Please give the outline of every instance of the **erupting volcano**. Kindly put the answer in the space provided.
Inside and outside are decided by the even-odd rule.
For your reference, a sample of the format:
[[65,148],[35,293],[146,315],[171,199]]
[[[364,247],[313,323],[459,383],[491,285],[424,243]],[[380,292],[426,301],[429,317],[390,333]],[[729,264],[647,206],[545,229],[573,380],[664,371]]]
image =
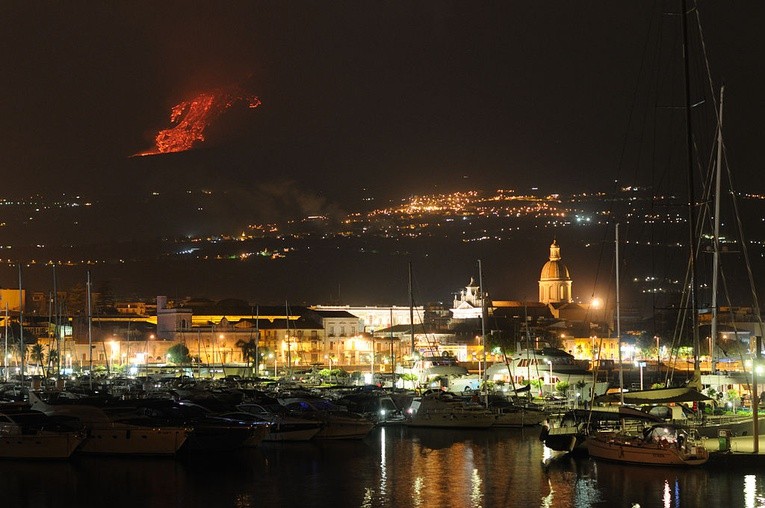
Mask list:
[[257,108],[261,103],[258,97],[244,94],[240,89],[218,89],[212,91],[202,92],[193,99],[181,102],[172,108],[170,118],[171,123],[175,125],[171,128],[160,130],[155,137],[155,147],[147,151],[134,154],[138,156],[155,155],[165,153],[180,152],[190,150],[195,143],[200,143],[205,141],[204,131],[217,118],[228,109],[236,105],[245,104],[250,108]]

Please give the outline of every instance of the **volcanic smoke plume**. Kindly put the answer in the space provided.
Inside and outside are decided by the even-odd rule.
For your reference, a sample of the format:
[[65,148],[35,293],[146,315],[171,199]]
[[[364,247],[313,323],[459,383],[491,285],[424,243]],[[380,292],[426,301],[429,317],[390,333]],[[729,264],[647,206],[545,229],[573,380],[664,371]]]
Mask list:
[[248,95],[237,89],[218,89],[201,93],[191,100],[181,102],[172,108],[170,118],[173,127],[168,129],[160,130],[155,137],[155,147],[147,151],[134,154],[140,156],[152,155],[190,150],[195,143],[204,142],[205,138],[204,133],[206,128],[225,111],[235,105],[246,104],[250,108],[256,108],[262,103],[256,96]]

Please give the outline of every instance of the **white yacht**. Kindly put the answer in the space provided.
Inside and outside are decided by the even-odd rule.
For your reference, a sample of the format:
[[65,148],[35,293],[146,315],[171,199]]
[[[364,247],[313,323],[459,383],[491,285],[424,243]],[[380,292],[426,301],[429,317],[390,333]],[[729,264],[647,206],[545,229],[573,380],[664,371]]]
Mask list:
[[468,402],[450,393],[441,391],[415,398],[406,412],[405,425],[412,427],[462,428],[487,428],[494,425],[496,418],[494,413],[488,410],[484,406],[477,403]]

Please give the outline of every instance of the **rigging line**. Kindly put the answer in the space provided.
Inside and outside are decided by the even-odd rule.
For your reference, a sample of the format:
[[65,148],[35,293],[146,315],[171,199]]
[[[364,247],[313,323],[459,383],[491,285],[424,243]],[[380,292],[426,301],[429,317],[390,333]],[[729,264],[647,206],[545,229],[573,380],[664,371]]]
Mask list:
[[671,369],[668,370],[666,378],[669,383],[674,379],[674,373],[679,355],[680,344],[688,319],[688,311],[692,307],[689,288],[691,281],[691,266],[689,262],[686,266],[686,271],[681,294],[680,307],[676,316],[675,328],[672,339],[670,353]]
[[[615,222],[624,222],[629,226],[629,221],[625,220],[618,216],[615,210],[619,188],[620,177],[624,164],[625,155],[627,150],[627,143],[629,127],[633,124],[633,119],[636,115],[637,98],[641,84],[641,79],[646,73],[649,49],[649,42],[654,39],[650,36],[653,32],[655,24],[656,16],[651,16],[643,46],[642,54],[638,76],[632,95],[632,99],[628,115],[617,166],[617,173],[612,191],[614,197],[609,208],[609,216]],[[610,235],[608,228],[605,228],[601,242],[601,247],[598,266],[602,265],[608,235]],[[639,172],[642,150],[638,149],[638,159],[634,169],[633,180],[638,181],[635,175]],[[645,128],[638,128],[639,136],[638,147],[642,146],[643,137],[645,133]],[[643,115],[640,125],[646,125],[646,115]],[[597,273],[593,289],[593,295],[598,282]],[[622,210],[618,215],[622,215],[626,212]],[[609,279],[608,287],[612,286]],[[629,208],[629,202],[627,202],[627,208]],[[629,256],[624,256],[626,260]]]
[[[729,289],[727,282],[723,273],[723,267],[720,265],[720,276],[722,283],[724,293],[728,307],[728,311],[730,315],[730,322],[733,329],[734,339],[738,343],[738,335],[739,331],[736,322],[736,316],[731,301]],[[741,348],[737,348],[743,371],[746,373],[746,367],[745,362]],[[747,388],[751,393],[751,388],[749,385],[749,381],[748,376],[746,376]]]
[[[620,150],[619,157],[616,168],[617,172],[613,181],[613,186],[611,194],[614,198],[619,195],[620,177],[624,164],[625,154],[627,150],[627,144],[629,128],[632,124],[636,109],[638,93],[641,86],[641,81],[640,76],[644,76],[647,63],[647,57],[650,38],[654,24],[654,16],[651,16],[646,36],[644,41],[638,74],[638,78],[632,92],[632,98],[627,116],[626,124]],[[605,227],[601,244],[601,250],[598,267],[602,261],[607,236],[611,234]],[[613,219],[615,216],[614,209],[618,200],[612,198],[608,212],[608,216],[617,222],[621,220],[617,217]],[[639,167],[639,158],[636,167],[636,172]],[[597,273],[594,284],[597,285]],[[593,287],[593,297],[595,289]]]
[[[666,185],[669,191],[669,178],[672,174],[667,168],[673,167],[674,150],[667,150],[665,162],[661,166],[654,163],[652,167],[652,204],[651,208],[654,212],[660,208],[657,200],[661,195],[660,189]],[[658,91],[660,87],[660,78],[668,73],[676,74],[678,70],[677,66],[672,66],[667,72],[656,72],[655,96],[658,100]],[[657,153],[659,148],[659,134],[657,128],[658,120],[654,115],[653,146],[653,153]],[[656,228],[651,228],[651,238],[654,245],[661,243],[669,243],[669,239],[663,235],[661,242],[657,241]],[[666,271],[672,264],[676,254],[676,250],[670,250],[671,259],[666,260],[663,266]],[[671,37],[672,44],[669,53],[674,55],[677,51],[678,37]],[[652,293],[652,305],[656,309],[658,300],[658,293]],[[656,258],[652,256],[652,274],[657,272]],[[675,132],[678,136],[682,130],[678,127],[670,128],[670,132]],[[676,346],[677,324],[672,343],[672,347]],[[656,317],[654,313],[654,333],[656,330]],[[674,117],[674,123],[679,123],[679,118]],[[665,272],[662,277],[665,281],[668,277]],[[659,172],[658,167],[665,167],[663,171]],[[654,105],[657,110],[659,106],[654,100]],[[679,78],[675,77],[674,82]],[[668,195],[673,195],[670,191]],[[679,206],[670,204],[670,206]]]
[[759,303],[753,275],[744,232],[737,200],[734,192],[732,191],[733,187],[731,172],[729,166],[726,165],[729,184],[735,215],[737,225],[748,278],[754,308],[760,328],[760,332],[762,335],[763,328],[763,324],[761,316]]
[[[426,345],[432,356],[434,356],[438,349],[435,338],[431,339],[428,335],[425,325],[423,316],[419,309],[413,314],[416,314],[420,322],[422,334],[425,337]],[[411,301],[412,309],[415,309],[415,287],[419,284],[413,270],[411,270]],[[414,319],[411,325],[414,330],[415,325]]]

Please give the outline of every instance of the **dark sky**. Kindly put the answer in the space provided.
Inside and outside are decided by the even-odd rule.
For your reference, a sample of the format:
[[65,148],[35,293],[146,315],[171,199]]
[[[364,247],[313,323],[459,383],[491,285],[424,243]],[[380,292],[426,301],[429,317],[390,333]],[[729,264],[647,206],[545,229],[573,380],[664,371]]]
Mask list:
[[[0,8],[0,34],[4,54],[0,93],[0,160],[4,176],[4,194],[69,191],[108,193],[129,183],[168,185],[177,176],[228,185],[246,185],[286,178],[319,194],[359,194],[363,187],[392,195],[479,186],[524,188],[535,184],[560,191],[563,185],[596,186],[611,179],[630,151],[626,141],[642,131],[638,113],[663,99],[642,98],[658,68],[666,80],[678,74],[666,62],[645,57],[654,51],[672,52],[672,38],[667,36],[658,51],[657,34],[672,30],[673,19],[660,13],[677,10],[678,2],[553,1],[549,2],[373,1],[129,1],[97,2],[3,2]],[[765,115],[763,49],[764,4],[752,2],[700,3],[714,84],[725,79],[729,155],[745,175],[754,175],[762,159],[757,151],[765,133],[761,121]],[[252,111],[231,111],[209,130],[208,141],[196,153],[155,157],[150,161],[128,157],[147,148],[156,129],[168,128],[169,107],[204,89],[232,85],[242,86],[260,97],[264,105]]]
[[[680,188],[685,180],[682,72],[678,16],[680,1],[390,1],[140,1],[11,1],[0,2],[0,42],[3,52],[0,80],[0,164],[3,176],[0,198],[73,192],[101,202],[102,233],[127,239],[190,230],[198,217],[169,202],[177,217],[154,212],[149,191],[185,198],[184,189],[226,189],[224,207],[204,209],[210,225],[247,224],[317,210],[356,209],[365,195],[391,199],[438,191],[539,187],[547,192],[608,191],[615,179],[626,184],[650,182]],[[706,2],[699,5],[713,89],[726,83],[725,122],[727,154],[741,191],[765,192],[761,176],[765,110],[765,4],[756,2]],[[157,130],[169,128],[170,107],[205,90],[234,86],[263,100],[257,110],[234,106],[208,128],[207,141],[191,152],[148,157],[130,157],[149,148]],[[713,104],[704,73],[694,11],[689,18],[693,114],[702,162],[709,158]],[[441,298],[464,283],[480,254],[466,248],[458,283],[447,279],[433,294]],[[515,290],[508,281],[501,292],[505,297],[529,297],[536,282],[536,268],[519,275],[532,290]],[[553,232],[544,231],[527,255],[544,262]],[[347,293],[347,286],[327,274],[327,281],[311,286]],[[135,210],[151,215],[169,231],[152,230]],[[191,282],[191,289],[177,287],[178,294],[203,290],[189,274],[175,278]],[[158,279],[148,293],[168,291],[168,281]],[[431,260],[432,278],[443,277],[443,267]],[[288,286],[252,280],[248,287]],[[82,228],[79,233],[93,238],[98,228]],[[566,245],[568,257],[576,254],[573,238]],[[57,233],[71,239],[73,232],[62,227]],[[350,261],[344,259],[338,271],[349,271]],[[236,278],[228,287],[247,288]],[[285,269],[284,280],[300,279]],[[53,242],[43,236],[30,244]],[[14,284],[12,269],[4,285]],[[303,287],[293,292],[308,299]]]

